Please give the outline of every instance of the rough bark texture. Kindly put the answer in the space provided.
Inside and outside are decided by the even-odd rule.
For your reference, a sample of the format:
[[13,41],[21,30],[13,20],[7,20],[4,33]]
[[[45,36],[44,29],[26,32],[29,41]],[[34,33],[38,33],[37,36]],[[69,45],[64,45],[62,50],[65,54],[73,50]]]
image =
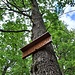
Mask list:
[[[51,43],[49,44],[43,48],[41,49],[37,52],[33,54],[33,64],[31,70],[31,74],[34,75],[62,75],[62,74],[59,67],[55,54]],[[36,0],[31,0],[32,6],[32,20],[33,24],[32,35],[33,33],[32,40],[33,40],[40,36],[41,35],[46,32],[46,31],[43,20],[38,8],[38,4],[37,4]]]

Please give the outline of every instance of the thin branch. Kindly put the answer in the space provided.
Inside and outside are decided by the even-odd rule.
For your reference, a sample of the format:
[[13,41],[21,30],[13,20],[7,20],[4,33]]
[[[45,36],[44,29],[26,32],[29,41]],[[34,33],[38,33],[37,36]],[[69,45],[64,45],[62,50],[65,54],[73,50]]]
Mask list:
[[[7,4],[9,4],[14,7],[20,11],[22,10],[17,6],[15,2],[13,0],[14,4],[11,3],[7,0],[6,0],[7,2]],[[10,6],[10,8],[11,8],[11,7]]]
[[[74,11],[75,11],[75,10],[72,10],[71,11],[64,13],[60,15],[59,14],[59,19],[62,15],[73,12]],[[56,18],[52,20],[50,24],[52,24],[55,20],[56,19],[58,18]],[[47,28],[47,31],[50,27],[49,25]]]
[[[13,1],[15,0],[12,0],[14,4],[14,5],[10,3],[10,5],[14,6],[16,8],[20,11],[24,12],[28,12],[32,9],[25,10],[27,11],[20,9],[20,6],[16,6],[18,5]],[[24,0],[22,0],[22,3],[25,9],[25,7]]]
[[30,9],[26,10],[21,11],[23,12],[30,12],[32,10]]
[[[31,16],[28,14],[23,13],[23,11],[20,10],[19,8],[9,2],[8,2],[8,0],[6,0],[7,1],[7,3],[2,0],[6,5],[9,8],[2,8],[0,7],[0,9],[5,9],[6,10],[12,11],[21,14],[28,17],[31,19]],[[20,11],[18,11],[11,8],[9,5],[9,4],[13,6],[16,8]],[[8,4],[7,3],[8,3]]]
[[65,14],[70,13],[74,11],[75,11],[75,10],[70,10],[72,11],[69,11],[58,16],[60,17]]
[[[3,0],[1,1],[4,2],[5,5],[9,8],[11,8],[8,3],[7,3]],[[8,0],[6,0],[6,1],[7,1]]]
[[15,31],[11,30],[13,31],[7,30],[0,29],[0,32],[12,32],[16,33],[21,32],[30,32],[30,30],[21,30]]
[[23,15],[29,17],[31,20],[31,16],[27,14],[21,12],[10,8],[11,9],[6,8],[2,8],[0,7],[1,10],[5,9],[6,10],[12,11]]
[[[32,9],[29,9],[25,11],[18,6],[17,5],[14,1],[15,0],[12,0],[14,4],[13,4],[9,2],[7,1],[9,0],[6,0],[8,4],[9,4],[17,9],[21,12],[27,12],[31,10]],[[10,8],[11,8],[11,7],[10,6]]]
[[22,12],[16,10],[9,8],[11,9],[6,8],[2,8],[0,7],[1,10],[4,10],[2,9],[12,11],[17,13],[20,14],[21,14],[30,18],[31,20],[31,16]]

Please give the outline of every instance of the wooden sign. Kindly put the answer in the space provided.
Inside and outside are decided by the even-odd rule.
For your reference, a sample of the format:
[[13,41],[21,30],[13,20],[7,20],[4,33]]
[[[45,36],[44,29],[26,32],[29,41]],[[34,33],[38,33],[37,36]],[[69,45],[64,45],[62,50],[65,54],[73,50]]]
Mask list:
[[51,36],[47,31],[46,33],[36,39],[32,42],[21,49],[21,50],[23,53],[23,58],[22,56],[23,59],[33,53],[37,51],[41,48],[43,47],[52,41]]

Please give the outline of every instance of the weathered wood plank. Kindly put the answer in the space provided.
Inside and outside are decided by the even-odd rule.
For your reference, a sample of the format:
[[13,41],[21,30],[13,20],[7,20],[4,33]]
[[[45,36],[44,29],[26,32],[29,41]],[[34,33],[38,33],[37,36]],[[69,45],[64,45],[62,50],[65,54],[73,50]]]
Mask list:
[[52,41],[51,36],[48,32],[44,34],[43,35],[36,39],[32,42],[26,46],[21,49],[21,50],[23,53],[23,58],[22,56],[23,59],[29,55],[37,51],[41,48],[44,47],[44,46]]

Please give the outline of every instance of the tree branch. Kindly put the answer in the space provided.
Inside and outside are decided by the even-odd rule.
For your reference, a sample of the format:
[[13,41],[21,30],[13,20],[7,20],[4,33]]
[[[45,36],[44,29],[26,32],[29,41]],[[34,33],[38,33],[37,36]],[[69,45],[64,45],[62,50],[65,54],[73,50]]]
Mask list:
[[15,31],[11,30],[11,31],[10,30],[6,30],[0,29],[0,32],[14,32],[14,33],[23,32],[30,32],[30,30],[21,30]]
[[[14,7],[20,11],[22,10],[17,6],[15,2],[13,0],[14,4],[11,3],[7,0],[6,1],[8,2],[6,3]],[[10,6],[10,8],[11,8],[11,7]]]
[[70,13],[75,11],[75,10],[70,10],[72,11],[69,11],[58,16],[60,17],[65,14]]
[[20,14],[21,14],[30,18],[31,20],[31,16],[22,12],[16,10],[9,8],[11,9],[6,8],[2,8],[0,7],[1,10],[4,10],[2,9],[12,11],[17,13]]
[[[1,8],[0,6],[0,9],[3,9],[15,12],[21,14],[30,18],[31,20],[31,16],[28,14],[23,13],[26,12],[21,10],[17,7],[18,6],[11,4],[13,3],[8,2],[8,0],[6,0],[7,2],[7,3],[2,0],[6,5],[8,8]],[[9,6],[9,4],[17,9],[18,9],[18,11],[13,9]]]
[[[31,9],[26,10],[26,11],[22,9],[21,10],[19,5],[18,7],[17,4],[13,1],[15,0],[12,0],[14,4],[14,5],[10,3],[12,5],[20,11],[25,12],[29,12]],[[25,8],[24,0],[22,0],[23,7]]]

